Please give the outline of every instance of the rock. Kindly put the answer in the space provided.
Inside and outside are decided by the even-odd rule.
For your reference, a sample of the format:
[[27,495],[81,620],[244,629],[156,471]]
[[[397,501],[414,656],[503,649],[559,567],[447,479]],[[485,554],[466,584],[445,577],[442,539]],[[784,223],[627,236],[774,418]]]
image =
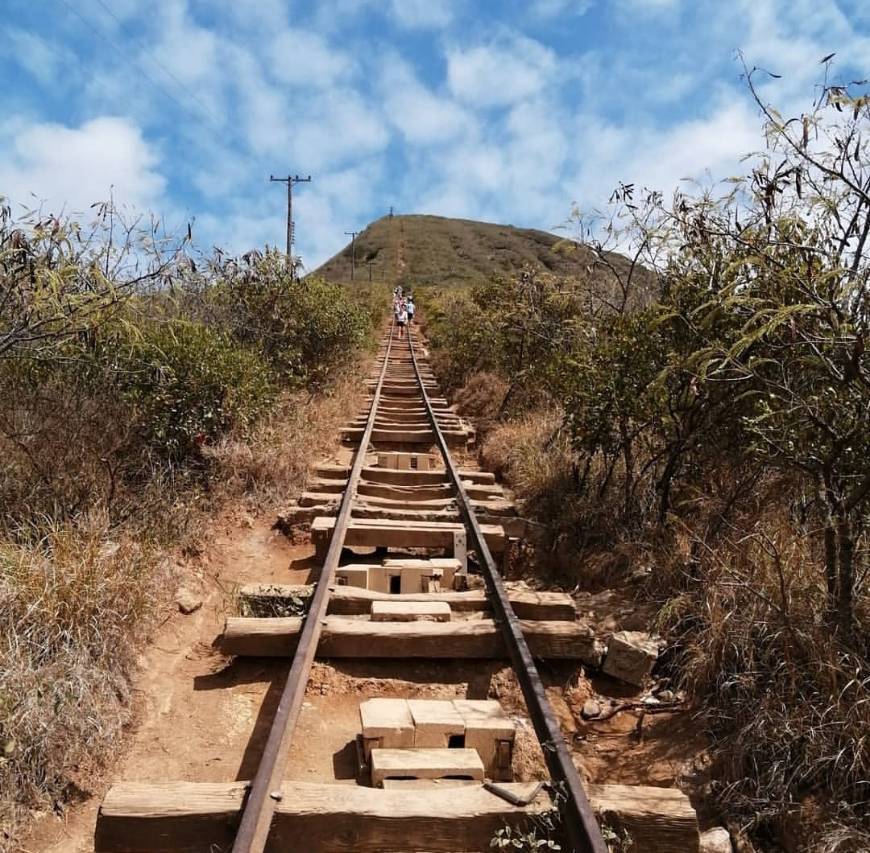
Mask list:
[[658,692],[657,695],[658,699],[663,703],[670,703],[675,701],[676,697],[674,693],[670,690],[666,689]]
[[99,556],[104,559],[108,559],[115,556],[121,548],[120,542],[114,541],[107,541],[99,548]]
[[717,827],[701,833],[700,838],[699,853],[733,853],[732,845],[728,831],[722,827]]
[[194,612],[202,606],[202,596],[185,587],[178,588],[175,598],[175,601],[181,613],[186,615]]
[[581,711],[581,715],[583,719],[588,719],[598,717],[601,713],[601,707],[599,703],[592,699],[588,699],[583,705]]
[[641,686],[649,675],[658,656],[660,642],[645,632],[621,631],[613,634],[610,639],[603,667],[603,673],[633,685]]

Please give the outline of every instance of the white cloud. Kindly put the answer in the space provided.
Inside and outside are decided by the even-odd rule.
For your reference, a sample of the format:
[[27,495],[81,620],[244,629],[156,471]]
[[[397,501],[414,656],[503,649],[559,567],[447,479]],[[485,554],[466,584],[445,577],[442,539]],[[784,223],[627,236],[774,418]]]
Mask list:
[[557,17],[575,16],[582,16],[591,8],[593,0],[533,0],[529,7],[531,14],[536,17],[545,19]]
[[380,90],[386,117],[394,127],[398,128],[407,141],[415,145],[426,146],[442,143],[472,131],[476,123],[469,113],[450,98],[439,96],[419,81],[412,67],[395,54],[389,54],[383,64]]
[[447,57],[448,69],[447,76],[449,88],[460,99],[480,107],[505,106],[536,94],[553,82],[558,65],[555,53],[537,41],[518,34],[514,34],[502,38],[491,44],[462,48],[454,47],[448,50]]
[[316,33],[297,29],[289,29],[277,34],[271,41],[267,51],[270,58],[269,67],[276,78],[285,83],[326,88],[333,85],[337,79],[348,76],[354,67],[350,56],[333,45],[328,44],[326,40]]
[[450,0],[391,0],[390,6],[393,18],[399,25],[408,28],[437,28],[447,26],[453,18],[454,10],[454,3]]
[[166,182],[157,170],[158,156],[142,136],[140,129],[125,118],[101,117],[89,121],[76,128],[47,123],[20,127],[0,140],[0,191],[13,201],[28,206],[33,205],[33,194],[55,211],[85,212],[92,203],[108,199],[111,189],[116,203],[148,208],[157,205],[162,197]]
[[759,119],[745,97],[724,89],[712,99],[711,107],[704,116],[661,128],[644,125],[630,127],[605,121],[595,115],[581,114],[575,118],[578,150],[583,154],[577,160],[574,177],[565,183],[570,192],[586,209],[602,206],[619,181],[662,191],[666,197],[686,178],[703,182],[742,173],[747,165],[739,162],[742,155],[760,147]]
[[290,156],[307,170],[325,169],[338,166],[349,160],[357,160],[384,149],[389,141],[389,135],[376,103],[366,100],[357,91],[338,89],[323,94],[315,103],[309,104],[309,111],[296,114],[288,143]]

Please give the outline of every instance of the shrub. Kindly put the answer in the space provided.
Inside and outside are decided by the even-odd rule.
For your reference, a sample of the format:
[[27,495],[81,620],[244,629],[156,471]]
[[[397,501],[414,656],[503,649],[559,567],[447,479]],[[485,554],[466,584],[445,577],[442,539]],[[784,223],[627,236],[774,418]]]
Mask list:
[[137,324],[117,321],[100,330],[96,347],[85,359],[84,367],[93,382],[103,388],[109,383],[132,414],[132,428],[146,447],[159,456],[174,462],[195,456],[202,445],[231,430],[246,431],[267,408],[274,398],[268,367],[257,354],[236,344],[225,334],[200,324],[185,320],[153,321],[143,317]]
[[224,263],[215,271],[216,283],[206,293],[206,308],[212,322],[225,329],[240,344],[259,351],[282,381],[294,385],[320,385],[330,378],[338,367],[347,362],[348,356],[364,344],[373,327],[371,313],[343,286],[315,278],[291,279],[280,253],[270,252],[265,255],[254,254],[241,262],[233,261]]
[[0,540],[0,787],[0,824],[9,824],[20,809],[42,807],[61,801],[75,779],[85,789],[106,748],[116,745],[129,715],[129,683],[143,629],[158,598],[155,591],[159,580],[152,552],[127,538],[112,539],[105,519],[93,518],[84,524],[35,526],[19,531],[18,544]]
[[[866,785],[870,763],[865,737],[870,679],[870,475],[866,466],[870,435],[870,296],[867,239],[870,234],[870,99],[845,87],[828,87],[808,114],[787,122],[758,98],[750,72],[749,87],[765,117],[768,149],[752,160],[752,172],[722,192],[679,193],[667,203],[659,193],[622,184],[592,248],[606,265],[609,245],[631,251],[634,262],[612,268],[624,298],[531,272],[434,306],[432,342],[460,352],[434,359],[450,381],[466,381],[470,370],[496,371],[511,386],[508,424],[490,432],[482,453],[510,478],[526,506],[559,540],[569,534],[586,550],[586,566],[629,543],[657,564],[645,593],[662,604],[661,624],[673,641],[667,658],[671,673],[695,699],[709,727],[719,770],[714,791],[724,812],[734,815],[766,844],[798,819],[796,834],[807,845],[859,850],[869,834]],[[562,413],[558,423],[540,413],[548,408]],[[593,584],[585,567],[577,581]]]

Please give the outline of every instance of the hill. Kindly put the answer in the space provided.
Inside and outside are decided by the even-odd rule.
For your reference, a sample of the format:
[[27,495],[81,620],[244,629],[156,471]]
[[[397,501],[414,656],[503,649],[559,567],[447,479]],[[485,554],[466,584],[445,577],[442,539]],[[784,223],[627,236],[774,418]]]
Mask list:
[[[545,269],[557,275],[579,280],[589,277],[594,258],[592,252],[557,235],[538,230],[484,222],[427,215],[397,215],[383,217],[371,223],[357,236],[355,249],[356,279],[360,281],[374,280],[417,286],[422,284],[461,285],[512,274],[529,265]],[[349,281],[351,277],[351,243],[312,273],[333,281]],[[628,260],[614,254],[610,259],[616,268],[627,268]]]

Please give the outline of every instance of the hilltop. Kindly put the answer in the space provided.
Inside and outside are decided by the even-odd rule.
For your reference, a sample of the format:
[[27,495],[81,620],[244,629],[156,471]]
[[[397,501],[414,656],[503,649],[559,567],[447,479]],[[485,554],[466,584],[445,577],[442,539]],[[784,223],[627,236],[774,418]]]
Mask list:
[[[562,237],[539,230],[484,222],[427,215],[396,215],[383,217],[368,225],[356,238],[356,280],[369,280],[369,262],[373,280],[406,284],[463,285],[511,274],[528,265],[543,268],[562,277],[580,280],[589,276],[593,257],[590,251]],[[349,281],[351,277],[351,243],[314,271],[313,275],[336,281]],[[618,267],[627,264],[627,259],[612,255],[612,262]]]

